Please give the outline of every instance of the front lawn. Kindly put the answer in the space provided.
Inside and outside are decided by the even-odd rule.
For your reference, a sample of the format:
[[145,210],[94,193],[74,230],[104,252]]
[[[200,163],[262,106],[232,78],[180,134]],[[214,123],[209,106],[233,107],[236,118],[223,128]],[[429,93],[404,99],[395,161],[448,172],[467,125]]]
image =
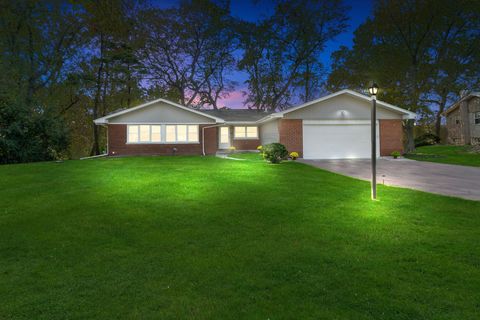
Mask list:
[[418,147],[414,152],[410,154],[406,154],[405,157],[415,160],[424,161],[443,163],[460,165],[471,166],[480,166],[480,153],[475,153],[471,151],[471,147],[467,146],[436,145],[432,146],[428,146]]
[[0,166],[0,319],[365,319],[477,319],[480,312],[480,203],[398,188],[379,186],[379,201],[370,201],[369,183],[342,176],[290,161],[276,166],[257,161],[239,161],[209,157],[146,157],[142,158],[117,158]]

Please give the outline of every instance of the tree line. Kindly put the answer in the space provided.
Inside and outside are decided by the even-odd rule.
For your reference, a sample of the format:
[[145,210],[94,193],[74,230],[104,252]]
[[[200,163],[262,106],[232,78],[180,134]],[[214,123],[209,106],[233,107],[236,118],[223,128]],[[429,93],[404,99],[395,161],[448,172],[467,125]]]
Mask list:
[[[221,101],[240,86],[246,86],[244,103],[246,107],[262,110],[285,109],[296,103],[313,99],[325,92],[341,88],[364,89],[372,79],[382,87],[381,99],[416,112],[422,120],[440,125],[440,115],[450,101],[457,98],[460,90],[479,86],[479,1],[458,0],[453,4],[448,0],[412,1],[387,0],[376,1],[373,15],[356,30],[352,49],[342,47],[332,55],[331,70],[322,63],[321,56],[328,42],[333,40],[348,28],[347,6],[340,0],[279,0],[274,3],[272,14],[253,22],[238,19],[230,11],[230,3],[226,0],[196,0],[182,1],[175,7],[165,9],[147,1],[138,0],[14,1],[0,0],[0,163],[37,161],[99,154],[104,151],[105,135],[102,127],[94,126],[92,120],[121,108],[127,108],[144,101],[164,97],[193,108],[223,108]],[[245,84],[236,83],[231,74],[241,70],[247,77]],[[408,133],[413,125],[406,123]]]

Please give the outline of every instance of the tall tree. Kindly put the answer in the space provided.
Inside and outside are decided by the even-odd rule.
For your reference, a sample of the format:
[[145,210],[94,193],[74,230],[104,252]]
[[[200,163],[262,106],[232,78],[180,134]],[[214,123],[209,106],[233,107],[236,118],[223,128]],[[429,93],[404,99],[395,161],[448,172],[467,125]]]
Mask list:
[[182,1],[179,7],[163,10],[159,9],[149,10],[144,20],[145,31],[148,36],[146,47],[144,53],[145,59],[150,75],[150,80],[154,85],[171,94],[170,98],[174,99],[187,106],[197,105],[201,102],[211,104],[215,109],[219,98],[230,90],[231,86],[225,78],[225,71],[233,66],[233,53],[236,47],[235,34],[232,28],[232,19],[229,12],[229,1],[191,0],[193,1]]
[[139,27],[139,14],[143,8],[142,4],[136,1],[116,0],[112,1],[84,1],[85,12],[84,19],[87,30],[87,43],[84,50],[85,58],[81,64],[81,70],[78,76],[82,84],[79,94],[89,98],[86,107],[92,118],[90,122],[93,134],[90,155],[100,154],[100,128],[93,124],[92,120],[102,116],[115,109],[130,106],[141,97],[142,91],[140,87],[141,75],[143,71],[143,66],[135,53],[143,47],[143,42]]
[[[358,28],[355,33],[354,45],[351,50],[345,47],[333,54],[333,70],[329,77],[329,89],[336,89],[344,87],[366,88],[369,81],[376,80],[383,89],[380,95],[382,99],[421,114],[432,114],[432,103],[436,105],[436,115],[438,122],[449,97],[455,97],[463,80],[468,78],[467,74],[475,73],[474,54],[470,48],[478,43],[479,36],[478,1],[462,0],[453,3],[448,0],[430,0],[416,1],[382,0],[375,3],[374,15]],[[405,122],[405,129],[407,137],[406,151],[414,150],[413,120]]]
[[244,55],[239,64],[239,68],[247,73],[249,77],[247,82],[249,90],[246,103],[257,109],[270,110],[287,108],[294,97],[300,98],[305,101],[312,99],[318,89],[322,66],[319,57],[327,42],[345,30],[347,18],[345,14],[346,8],[340,0],[323,0],[319,1],[303,0],[299,1],[287,0],[277,1],[274,14],[258,23],[245,23],[241,30],[242,38],[241,44],[244,51]]
[[75,69],[72,63],[78,55],[83,26],[79,18],[77,6],[66,4],[60,1],[1,1],[0,6],[0,147],[1,162],[19,162],[46,160],[53,158],[59,153],[64,151],[68,144],[64,123],[60,113],[61,105],[59,97],[54,97],[55,89]]

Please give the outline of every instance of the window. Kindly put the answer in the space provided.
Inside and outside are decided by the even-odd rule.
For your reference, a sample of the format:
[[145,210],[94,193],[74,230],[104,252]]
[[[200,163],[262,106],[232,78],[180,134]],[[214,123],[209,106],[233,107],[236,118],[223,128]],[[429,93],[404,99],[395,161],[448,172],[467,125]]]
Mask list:
[[198,133],[198,126],[194,125],[189,125],[188,128],[188,141],[191,142],[198,142],[199,138]]
[[239,127],[241,126],[236,126],[234,129],[234,137],[237,139],[257,139],[258,137],[258,128],[254,126],[245,126]]
[[187,142],[187,126],[185,125],[178,125],[177,128],[177,141],[180,142]]
[[159,125],[152,125],[151,128],[151,142],[161,142],[161,126]]
[[127,141],[130,143],[134,143],[138,142],[138,132],[139,126],[135,125],[132,125],[128,126],[128,134]]
[[475,124],[480,124],[480,112],[476,112],[475,115]]
[[175,142],[176,140],[176,126],[174,125],[167,125],[166,128],[166,142]]
[[150,126],[148,125],[140,125],[139,128],[139,141],[142,142],[149,142],[150,140]]
[[199,143],[199,132],[198,125],[127,125],[127,143]]

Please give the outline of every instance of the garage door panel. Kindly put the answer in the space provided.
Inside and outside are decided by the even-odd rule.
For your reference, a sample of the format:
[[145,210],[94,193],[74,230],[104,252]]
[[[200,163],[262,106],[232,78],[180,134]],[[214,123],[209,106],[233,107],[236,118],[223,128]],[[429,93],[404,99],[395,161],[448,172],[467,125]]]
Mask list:
[[[343,159],[366,158],[370,158],[370,152],[371,148],[370,139],[370,126],[368,123],[360,124],[304,124],[303,131],[304,159]],[[378,145],[378,131],[377,134],[377,155],[379,150]]]

